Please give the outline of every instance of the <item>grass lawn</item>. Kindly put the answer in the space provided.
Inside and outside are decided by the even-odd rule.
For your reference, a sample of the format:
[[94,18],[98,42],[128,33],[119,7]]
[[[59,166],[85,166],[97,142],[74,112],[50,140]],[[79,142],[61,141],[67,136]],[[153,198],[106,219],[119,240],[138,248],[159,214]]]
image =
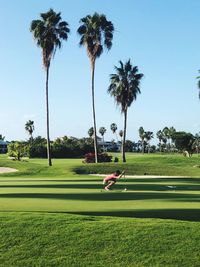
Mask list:
[[[0,166],[17,168],[19,172],[0,175],[0,222],[1,226],[0,255],[0,266],[142,266],[199,266],[200,254],[197,250],[200,236],[199,224],[200,220],[200,169],[192,166],[200,164],[200,157],[186,158],[175,155],[140,155],[128,154],[127,164],[113,164],[83,165],[80,159],[53,160],[53,167],[46,167],[47,160],[36,159],[25,162],[8,161],[5,156],[0,156]],[[151,178],[147,176],[122,179],[115,187],[113,192],[102,191],[102,177],[88,175],[87,172],[107,173],[116,169],[126,169],[127,173],[136,175],[143,174],[173,175],[178,177]],[[74,172],[75,171],[85,173],[81,175]],[[125,186],[129,191],[123,192]]]

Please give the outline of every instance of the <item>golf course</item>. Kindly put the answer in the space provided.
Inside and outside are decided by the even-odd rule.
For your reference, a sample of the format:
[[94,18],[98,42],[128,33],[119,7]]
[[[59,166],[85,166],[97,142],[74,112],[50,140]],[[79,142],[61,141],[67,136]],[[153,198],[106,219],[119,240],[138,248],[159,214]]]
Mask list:
[[[17,170],[16,172],[0,174],[0,228],[1,234],[0,255],[0,266],[143,266],[199,266],[200,256],[198,248],[200,233],[199,229],[200,213],[200,180],[199,157],[195,155],[189,159],[177,154],[169,155],[127,153],[127,163],[113,163],[83,164],[81,159],[53,159],[53,167],[47,167],[45,159],[25,159],[19,162],[8,159],[5,154],[0,156],[0,167],[9,167]],[[102,181],[105,175],[117,169],[125,170],[125,175],[114,186],[112,191],[103,190]]]

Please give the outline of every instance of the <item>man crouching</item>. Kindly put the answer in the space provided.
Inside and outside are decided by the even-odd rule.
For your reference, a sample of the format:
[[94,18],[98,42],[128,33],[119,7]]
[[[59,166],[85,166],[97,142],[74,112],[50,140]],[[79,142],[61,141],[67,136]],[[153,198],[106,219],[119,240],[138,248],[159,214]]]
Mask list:
[[112,188],[111,187],[116,183],[117,179],[121,178],[124,173],[124,172],[125,171],[121,172],[118,170],[113,173],[105,177],[103,181],[103,185],[105,185],[105,188],[103,189],[108,190],[112,190]]

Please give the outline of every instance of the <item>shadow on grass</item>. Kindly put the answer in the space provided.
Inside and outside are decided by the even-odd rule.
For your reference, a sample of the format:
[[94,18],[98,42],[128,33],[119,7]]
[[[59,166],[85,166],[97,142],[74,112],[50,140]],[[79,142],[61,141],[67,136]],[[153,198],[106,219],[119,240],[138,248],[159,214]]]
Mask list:
[[53,179],[49,180],[49,178],[41,180],[41,179],[34,178],[30,179],[24,179],[26,178],[19,180],[1,180],[0,178],[0,184],[1,182],[6,183],[13,183],[11,182],[18,183],[23,183],[28,182],[26,183],[33,182],[43,182],[50,183],[54,182],[63,183],[74,182],[72,183],[77,182],[77,183],[80,182],[99,182],[103,180],[104,179],[83,179],[85,178],[81,179],[75,179],[77,178],[72,179],[68,179],[58,180],[54,179],[53,181]]
[[[117,190],[124,189],[124,187],[127,187],[129,191],[196,191],[200,190],[200,185],[187,185],[189,184],[176,185],[170,186],[170,183],[169,185],[149,184],[140,184],[122,183],[118,183],[113,187],[113,191]],[[102,184],[96,183],[80,183],[76,182],[78,183],[69,183],[49,184],[16,184],[0,185],[0,188],[29,188],[29,189],[33,188],[60,189],[95,189],[97,190],[103,188]]]
[[200,202],[200,194],[188,194],[169,192],[171,193],[164,193],[142,192],[118,192],[113,192],[91,193],[6,193],[0,194],[0,198],[26,198],[30,199],[30,198],[34,199],[38,198],[39,199],[47,199],[68,200],[91,201],[117,201],[140,200],[157,200],[164,201],[191,202]]
[[180,220],[191,221],[200,221],[200,209],[162,209],[154,210],[156,209],[152,210],[137,210],[123,211],[93,212],[74,212],[73,214],[85,215],[98,216],[113,216],[120,217],[139,218],[149,218],[170,219]]

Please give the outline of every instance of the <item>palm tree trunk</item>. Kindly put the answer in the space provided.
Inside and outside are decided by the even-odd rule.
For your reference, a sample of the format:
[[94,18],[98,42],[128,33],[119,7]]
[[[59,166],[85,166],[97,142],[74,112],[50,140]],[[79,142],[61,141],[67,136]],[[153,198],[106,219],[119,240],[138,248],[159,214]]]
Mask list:
[[117,143],[119,142],[117,134],[117,132],[115,132]]
[[103,137],[103,152],[105,152],[104,139],[104,134]]
[[145,149],[144,140],[142,140],[142,152],[144,155]]
[[160,140],[160,154],[162,151],[162,140]]
[[127,107],[124,112],[124,132],[123,137],[122,152],[122,161],[125,162],[126,162],[125,152],[125,148],[126,134],[127,120]]
[[47,66],[46,73],[46,115],[47,131],[47,149],[48,165],[51,166],[52,166],[51,158],[50,145],[49,130],[49,108],[48,93],[48,88],[49,72],[49,66]]
[[91,61],[92,77],[92,103],[93,117],[94,133],[94,142],[95,158],[95,163],[98,163],[98,155],[97,144],[96,123],[95,108],[94,90],[94,77],[95,65],[95,61]]

